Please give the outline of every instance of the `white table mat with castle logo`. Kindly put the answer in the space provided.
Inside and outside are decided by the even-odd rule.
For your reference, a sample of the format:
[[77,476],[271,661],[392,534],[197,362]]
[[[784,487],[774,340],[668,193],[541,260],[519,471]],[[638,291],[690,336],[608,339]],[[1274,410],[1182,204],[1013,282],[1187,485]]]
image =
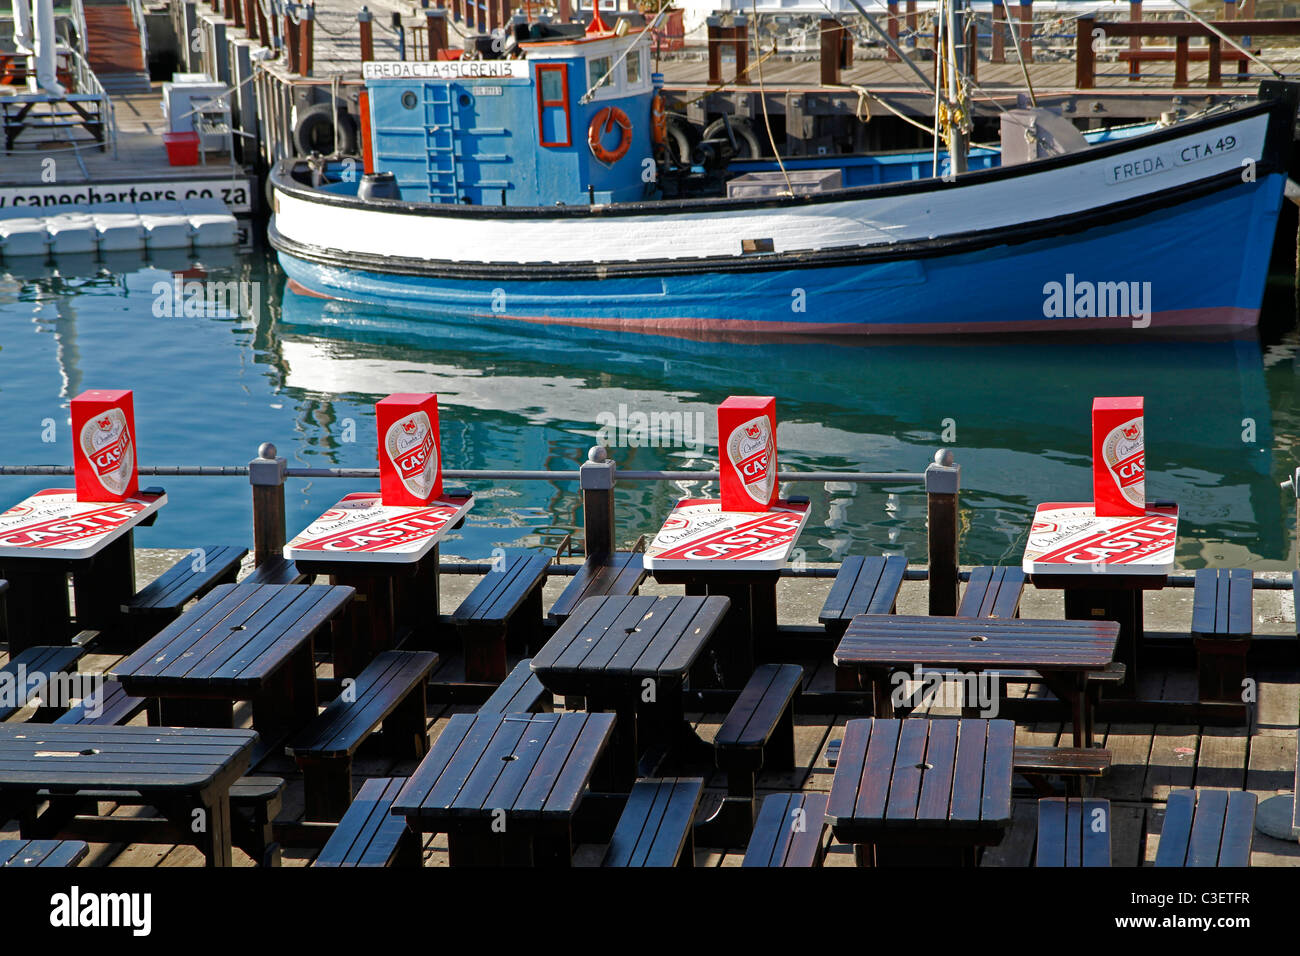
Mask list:
[[1082,503],[1043,503],[1038,506],[1025,549],[1022,567],[1027,574],[1165,575],[1173,571],[1178,524],[1177,505],[1152,505],[1145,508],[1145,514],[1125,516],[1097,516],[1093,503]]
[[761,571],[778,570],[786,565],[789,555],[809,516],[810,503],[777,501],[769,511],[723,511],[717,499],[683,499],[678,502],[645,552],[644,565],[650,571],[711,571],[718,570]]
[[420,560],[446,535],[473,506],[473,498],[436,500],[420,506],[385,506],[377,492],[361,492],[347,495],[290,541],[284,551],[290,560],[317,561],[351,561],[373,563],[408,563]]
[[142,495],[117,502],[98,502],[78,501],[73,489],[48,489],[36,493],[0,514],[0,558],[55,558],[65,560],[77,560],[93,556],[167,503],[166,495]]

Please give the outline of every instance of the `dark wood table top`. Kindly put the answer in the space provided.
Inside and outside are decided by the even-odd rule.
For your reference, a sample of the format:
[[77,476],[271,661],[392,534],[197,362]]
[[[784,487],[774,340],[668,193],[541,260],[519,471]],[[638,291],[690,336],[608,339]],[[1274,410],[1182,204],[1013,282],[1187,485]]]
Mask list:
[[81,790],[127,790],[145,793],[194,792],[233,781],[247,769],[257,733],[247,730],[201,729],[125,726],[94,726],[26,723],[0,725],[0,792],[75,792]]
[[1023,619],[978,619],[872,614],[854,616],[833,656],[835,665],[877,667],[905,664],[919,664],[986,669],[998,667],[1072,671],[1102,670],[1114,659],[1119,633],[1119,624],[1107,621],[1039,620]]
[[522,821],[566,821],[574,814],[597,761],[611,736],[616,716],[606,713],[565,713],[561,714],[455,714],[394,801],[391,812],[405,816],[413,830],[437,832],[460,821],[478,822],[504,809],[507,827]]
[[911,718],[903,720],[870,718],[848,721],[826,809],[829,823],[850,832],[895,828],[927,828],[973,830],[1005,828],[1010,822],[1015,723],[1010,720],[960,719]]
[[584,686],[608,686],[610,682],[637,681],[647,678],[682,678],[689,670],[726,615],[731,603],[725,596],[687,597],[620,596],[591,598],[583,602],[533,658],[531,668],[547,688],[560,693],[581,693]]
[[135,696],[184,696],[193,693],[200,684],[208,694],[227,694],[234,699],[257,691],[297,651],[346,606],[354,593],[354,588],[334,586],[234,584],[217,587],[113,670],[125,689]]

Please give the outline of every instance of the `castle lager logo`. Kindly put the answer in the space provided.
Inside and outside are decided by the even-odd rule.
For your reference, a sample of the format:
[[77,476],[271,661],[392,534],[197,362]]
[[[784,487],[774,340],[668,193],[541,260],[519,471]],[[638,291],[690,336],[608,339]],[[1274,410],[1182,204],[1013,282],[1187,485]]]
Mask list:
[[129,425],[126,416],[120,408],[110,408],[84,423],[79,438],[80,450],[93,467],[95,476],[107,491],[115,495],[126,495],[134,469],[134,453]]
[[728,437],[726,446],[729,459],[741,477],[745,491],[757,505],[765,509],[771,500],[776,476],[772,466],[776,459],[774,438],[768,416],[758,416],[735,428]]
[[1144,481],[1144,447],[1143,420],[1138,416],[1110,430],[1103,441],[1103,461],[1120,492],[1129,503],[1139,508],[1145,506]]
[[434,482],[438,469],[438,452],[430,419],[426,412],[418,411],[393,423],[388,429],[384,441],[384,448],[407,491],[419,499],[427,500],[433,490]]

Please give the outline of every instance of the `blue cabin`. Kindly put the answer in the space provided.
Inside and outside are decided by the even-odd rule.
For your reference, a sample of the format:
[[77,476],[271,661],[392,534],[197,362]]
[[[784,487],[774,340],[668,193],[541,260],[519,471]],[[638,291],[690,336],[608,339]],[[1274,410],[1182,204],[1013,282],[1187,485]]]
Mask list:
[[395,175],[403,201],[521,206],[625,202],[655,198],[651,135],[653,87],[648,48],[640,28],[619,35],[596,19],[584,35],[521,41],[517,46],[525,58],[373,63],[365,64],[369,131],[367,168]]

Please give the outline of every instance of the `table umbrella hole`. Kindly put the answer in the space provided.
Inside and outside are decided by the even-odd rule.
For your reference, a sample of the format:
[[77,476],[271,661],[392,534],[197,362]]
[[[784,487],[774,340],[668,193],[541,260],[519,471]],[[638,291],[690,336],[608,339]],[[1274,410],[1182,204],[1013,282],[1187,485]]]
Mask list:
[[230,627],[231,632],[241,631],[245,630],[247,626],[241,625],[234,625]]
[[977,635],[970,638],[971,642],[983,642],[988,640],[987,636],[983,635]]
[[501,759],[507,762],[517,760],[519,756],[512,754],[503,755]]
[[931,764],[926,762],[923,762],[916,764],[916,769],[924,771],[928,771],[934,769],[934,766]]

